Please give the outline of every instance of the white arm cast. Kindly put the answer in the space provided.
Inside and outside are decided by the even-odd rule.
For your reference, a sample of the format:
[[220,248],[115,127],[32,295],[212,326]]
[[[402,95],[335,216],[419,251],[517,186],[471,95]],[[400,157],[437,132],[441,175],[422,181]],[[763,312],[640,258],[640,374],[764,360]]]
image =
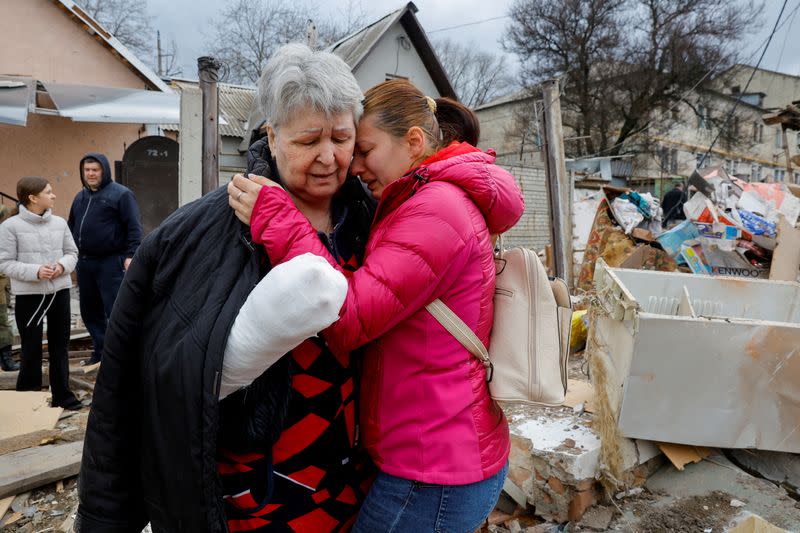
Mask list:
[[220,394],[221,399],[249,384],[289,351],[306,339],[314,336],[337,320],[347,292],[347,282],[344,276],[320,257],[307,253],[294,258],[272,269],[255,287],[240,310],[228,338],[224,355]]

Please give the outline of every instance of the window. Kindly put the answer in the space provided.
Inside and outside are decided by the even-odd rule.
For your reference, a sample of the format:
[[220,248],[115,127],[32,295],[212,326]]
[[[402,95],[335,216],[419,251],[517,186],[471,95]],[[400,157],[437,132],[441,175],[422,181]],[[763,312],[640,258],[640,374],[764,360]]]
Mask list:
[[[712,165],[712,158],[711,154],[705,155],[705,153],[696,153],[696,168],[701,169],[706,168]],[[705,156],[705,160],[704,157]]]
[[726,159],[725,162],[725,169],[728,174],[731,175],[735,174],[735,161],[732,159]]
[[669,168],[671,174],[678,174],[678,150],[673,148],[670,152],[670,170]]
[[800,172],[795,171],[794,174],[794,182],[796,183],[800,183]]
[[754,164],[751,167],[751,181],[761,181],[762,171],[762,169],[760,165]]
[[786,171],[782,169],[776,169],[774,172],[775,181],[778,182],[784,182],[785,180],[785,175]]
[[698,129],[710,129],[710,124],[709,115],[708,111],[706,107],[700,104],[697,111],[698,115]]
[[780,127],[776,127],[775,129],[774,127],[775,133],[775,148],[778,149],[783,149],[784,147],[783,145],[782,130]]
[[752,139],[754,143],[759,143],[763,142],[763,125],[757,122],[753,122],[753,135]]

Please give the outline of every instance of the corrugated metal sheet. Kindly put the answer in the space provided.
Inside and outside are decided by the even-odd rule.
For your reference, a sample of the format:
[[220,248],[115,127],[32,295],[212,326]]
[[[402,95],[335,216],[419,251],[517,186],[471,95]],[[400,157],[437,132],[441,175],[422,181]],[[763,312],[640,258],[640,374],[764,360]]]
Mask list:
[[[221,136],[244,138],[250,139],[247,132],[247,121],[256,92],[255,88],[220,83],[218,87],[219,103],[219,111],[222,118],[219,125],[219,132]],[[179,124],[160,124],[161,129],[165,131],[180,131]],[[198,85],[198,83],[181,80],[174,83],[178,87],[185,85]]]
[[235,137],[244,137],[249,114],[256,92],[256,88],[246,88],[238,86],[230,86],[221,84],[219,88],[219,100],[220,112],[228,123],[224,125],[220,124],[219,130],[221,135]]

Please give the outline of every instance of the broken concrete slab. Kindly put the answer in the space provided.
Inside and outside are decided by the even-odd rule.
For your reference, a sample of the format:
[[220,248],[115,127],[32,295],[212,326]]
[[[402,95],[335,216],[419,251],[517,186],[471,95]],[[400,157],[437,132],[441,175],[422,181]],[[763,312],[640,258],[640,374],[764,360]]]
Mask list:
[[727,450],[726,454],[748,471],[756,473],[762,477],[779,484],[796,494],[800,488],[800,455],[788,453],[757,450]]
[[676,471],[671,465],[665,466],[648,479],[645,485],[648,490],[661,496],[652,506],[665,506],[679,499],[706,496],[713,493],[726,495],[722,499],[727,507],[737,513],[741,510],[730,506],[730,500],[734,498],[743,501],[746,505],[742,509],[759,515],[776,526],[792,531],[800,531],[800,510],[795,506],[796,502],[782,489],[765,480],[756,478],[741,470],[722,455],[715,455],[699,463],[687,465],[683,472]]
[[[569,407],[549,408],[518,404],[509,404],[504,407],[509,422],[512,440],[509,478],[527,494],[528,503],[535,506],[535,514],[549,521],[560,523],[579,520],[588,508],[603,499],[603,491],[598,481],[601,477],[600,440],[591,425],[592,417],[589,413],[577,414]],[[651,442],[622,439],[620,449],[624,470],[628,472],[626,484],[643,484],[648,472],[635,470],[662,456],[659,449]]]

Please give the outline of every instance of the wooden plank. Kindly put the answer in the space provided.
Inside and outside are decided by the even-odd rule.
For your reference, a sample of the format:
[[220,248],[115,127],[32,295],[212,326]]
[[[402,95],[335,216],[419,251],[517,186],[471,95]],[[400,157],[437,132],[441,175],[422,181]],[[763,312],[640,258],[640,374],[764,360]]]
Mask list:
[[45,429],[53,429],[58,421],[62,409],[49,407],[47,401],[50,396],[49,392],[34,392],[0,391],[0,439],[18,436]]
[[80,388],[91,391],[94,391],[94,386],[93,384],[79,378],[73,376],[69,376],[69,384],[75,387]]
[[83,445],[83,440],[63,445],[45,446],[18,451],[4,456],[0,466],[0,498],[37,488],[78,474],[80,467]]
[[[18,371],[0,371],[0,390],[15,390],[18,373]],[[69,371],[70,375],[85,375],[95,373],[99,367],[100,363],[93,364],[95,365],[81,366],[70,366]],[[42,369],[42,379],[43,387],[46,387],[49,382],[49,366],[45,365]]]
[[658,447],[667,457],[677,469],[683,471],[686,464],[693,463],[698,463],[713,453],[711,449],[705,447],[685,445],[669,443],[657,443]]
[[99,368],[101,364],[102,363],[98,362],[93,364],[84,366],[85,367],[81,367],[84,374],[88,374],[95,373]]
[[14,496],[9,496],[0,500],[0,520],[1,520],[10,507],[14,499]]
[[55,438],[60,435],[60,430],[56,429],[44,429],[25,434],[10,437],[0,440],[0,456],[20,450],[35,447],[41,445],[43,441]]

